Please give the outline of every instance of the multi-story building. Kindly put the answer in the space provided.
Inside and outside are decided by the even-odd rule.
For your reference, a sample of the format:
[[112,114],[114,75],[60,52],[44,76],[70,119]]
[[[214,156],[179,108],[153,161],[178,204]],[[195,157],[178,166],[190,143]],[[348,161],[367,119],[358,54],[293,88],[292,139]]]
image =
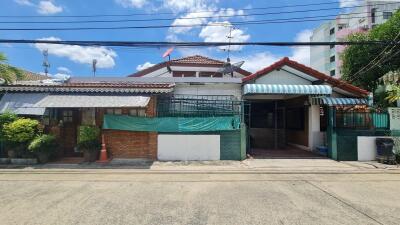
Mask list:
[[[354,9],[353,11],[340,14],[333,20],[324,23],[314,30],[310,40],[313,42],[325,42],[344,41],[348,35],[358,32],[365,32],[377,25],[385,22],[392,16],[394,12],[400,8],[400,1],[396,0],[367,0],[360,6]],[[341,53],[345,50],[345,46],[336,46],[333,45],[329,46],[315,46],[311,47],[310,56],[311,66],[319,71],[339,79],[341,76],[341,70],[342,62],[340,58]]]

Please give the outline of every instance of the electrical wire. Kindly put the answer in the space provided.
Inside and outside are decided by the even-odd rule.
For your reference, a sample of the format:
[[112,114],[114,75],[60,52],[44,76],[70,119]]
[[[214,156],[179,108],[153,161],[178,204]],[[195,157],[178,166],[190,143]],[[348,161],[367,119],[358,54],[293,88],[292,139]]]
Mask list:
[[[27,15],[23,16],[19,15],[4,15],[0,16],[0,18],[70,18],[101,17],[117,17],[132,16],[136,16],[167,15],[174,15],[177,13],[171,12],[158,12],[156,13],[142,13],[120,14],[107,14],[85,15],[32,15]],[[296,4],[292,5],[272,6],[265,7],[245,8],[239,10],[248,11],[270,9],[292,8],[314,6],[327,5],[338,4],[348,2],[354,2],[354,0],[347,1],[340,1],[325,2],[305,4]],[[198,11],[190,11],[184,12],[181,14],[195,13],[193,14],[200,13],[204,13],[208,12],[213,13],[219,12],[221,10],[202,10]],[[364,6],[348,6],[346,7],[342,7],[339,9],[348,9],[360,7]],[[376,3],[379,4],[397,4],[395,3]]]
[[[290,14],[295,13],[314,12],[318,12],[331,10],[338,9],[343,9],[336,7],[334,8],[326,8],[314,9],[302,10],[288,11],[272,12],[254,13],[238,15],[221,15],[211,16],[189,17],[185,17],[163,18],[137,19],[130,19],[108,20],[89,20],[67,21],[0,21],[0,24],[63,24],[86,23],[109,23],[132,22],[140,22],[163,21],[186,20],[209,19],[232,18],[239,18],[255,16],[275,15]],[[362,14],[368,14],[368,12],[356,12],[352,13],[344,13],[340,14],[322,15],[316,17],[347,16]],[[308,17],[296,17],[299,18],[310,18]],[[343,19],[352,18],[350,17],[346,17]],[[280,19],[285,20],[285,17]],[[380,12],[379,10],[375,12]]]

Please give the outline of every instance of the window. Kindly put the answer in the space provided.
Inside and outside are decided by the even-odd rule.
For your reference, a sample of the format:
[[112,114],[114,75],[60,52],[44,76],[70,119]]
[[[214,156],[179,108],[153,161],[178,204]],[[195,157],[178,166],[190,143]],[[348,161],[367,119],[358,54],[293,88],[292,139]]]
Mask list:
[[196,72],[194,71],[173,71],[173,77],[196,77]]
[[213,72],[200,72],[199,77],[222,77],[222,74],[221,73]]
[[146,113],[145,109],[130,109],[129,111],[129,115],[131,116],[140,117],[146,117]]
[[335,45],[330,45],[330,49],[331,49],[335,48]]
[[335,70],[331,70],[330,72],[330,76],[335,76]]
[[72,122],[73,120],[73,111],[71,110],[64,110],[63,113],[63,122]]
[[371,17],[372,23],[375,23],[376,21],[376,8],[372,8],[374,9],[371,9]]
[[335,56],[331,56],[330,58],[330,62],[335,62]]
[[386,20],[391,18],[393,13],[391,12],[383,12],[383,19],[385,19]]
[[108,108],[110,109],[106,109],[106,114],[117,115],[121,115],[122,113],[122,109],[118,109]]
[[331,28],[330,31],[330,35],[333,35],[335,32],[335,28]]

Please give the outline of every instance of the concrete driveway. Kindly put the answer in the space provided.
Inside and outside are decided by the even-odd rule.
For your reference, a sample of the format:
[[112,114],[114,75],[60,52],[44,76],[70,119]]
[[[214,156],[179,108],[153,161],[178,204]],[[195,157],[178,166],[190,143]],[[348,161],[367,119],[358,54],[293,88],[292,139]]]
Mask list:
[[242,173],[176,172],[172,173],[167,171],[150,172],[126,170],[44,170],[0,170],[0,224],[160,224],[164,225],[173,224],[345,224],[400,224],[400,197],[399,193],[400,173],[347,173],[317,174],[307,173],[303,174],[293,173]]

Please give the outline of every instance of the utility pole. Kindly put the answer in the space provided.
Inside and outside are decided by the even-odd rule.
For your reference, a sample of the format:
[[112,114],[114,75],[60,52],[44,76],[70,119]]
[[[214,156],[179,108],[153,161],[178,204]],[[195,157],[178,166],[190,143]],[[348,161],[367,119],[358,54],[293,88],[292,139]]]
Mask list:
[[93,77],[97,76],[96,75],[96,73],[97,67],[96,69],[97,64],[97,60],[95,59],[93,59],[92,64]]
[[47,78],[48,75],[50,64],[48,61],[48,49],[45,49],[43,52],[43,56],[44,58],[42,66],[44,67],[44,72]]

